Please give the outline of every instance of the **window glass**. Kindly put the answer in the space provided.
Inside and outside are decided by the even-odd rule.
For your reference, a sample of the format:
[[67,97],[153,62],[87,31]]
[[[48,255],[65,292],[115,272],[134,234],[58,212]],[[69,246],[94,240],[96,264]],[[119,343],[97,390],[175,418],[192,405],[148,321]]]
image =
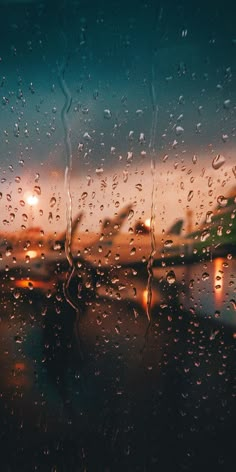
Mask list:
[[0,388],[2,471],[40,471],[44,472],[113,471],[200,470],[231,470],[233,456],[235,400],[235,351],[236,303],[235,286],[236,200],[235,123],[235,52],[234,5],[230,2],[146,1],[126,2],[122,0],[74,1],[0,0],[0,22],[2,37],[0,52],[0,258],[1,284],[0,311],[0,353],[2,369]]

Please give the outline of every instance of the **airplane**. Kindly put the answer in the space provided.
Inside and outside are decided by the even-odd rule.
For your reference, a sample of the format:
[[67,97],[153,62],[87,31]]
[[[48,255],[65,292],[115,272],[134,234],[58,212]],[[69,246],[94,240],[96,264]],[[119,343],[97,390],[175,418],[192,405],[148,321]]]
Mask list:
[[[164,247],[162,253],[162,260],[168,261],[169,264],[177,264],[181,262],[185,264],[225,256],[229,254],[233,256],[236,254],[236,185],[225,196],[221,195],[217,197],[217,205],[212,211],[208,211],[204,220],[197,229],[191,230],[177,242],[168,247]],[[192,212],[190,212],[188,217],[192,218]],[[158,265],[158,260],[156,260],[155,265]]]
[[[73,221],[72,226],[73,273],[76,274],[76,285],[75,290],[79,299],[96,296],[114,297],[135,300],[143,305],[147,302],[147,286],[148,271],[147,266],[150,259],[151,247],[150,226],[140,220],[125,233],[121,231],[124,223],[127,219],[131,222],[134,213],[132,204],[128,204],[111,219],[105,219],[98,234],[86,232],[82,233],[76,232],[83,216],[80,212]],[[216,208],[207,214],[206,219],[197,230],[190,230],[186,235],[182,235],[183,219],[177,219],[174,223],[164,234],[154,236],[156,241],[152,264],[153,268],[161,266],[169,266],[191,263],[230,253],[235,254],[236,228],[235,222],[236,204],[236,191],[234,187],[226,197],[219,196]],[[55,241],[55,235],[45,235],[44,240],[38,238],[37,229],[24,232],[24,236],[5,234],[1,235],[0,246],[5,249],[1,263],[2,280],[12,287],[35,289],[42,291],[53,290],[58,283],[64,280],[70,268],[64,252],[66,236],[65,230]],[[168,286],[164,282],[157,293],[156,297],[159,301],[164,299],[161,295]],[[17,257],[13,256],[15,241]]]
[[[102,223],[98,234],[85,232],[77,233],[78,224],[82,221],[82,212],[73,219],[71,235],[72,243],[73,261],[74,267],[70,269],[69,263],[65,255],[66,231],[56,238],[54,234],[41,234],[40,229],[36,228],[13,234],[1,234],[0,246],[3,250],[1,264],[2,294],[10,289],[15,294],[19,295],[19,290],[32,290],[42,292],[53,292],[59,284],[65,282],[71,269],[74,274],[71,286],[77,300],[90,299],[94,297],[126,299],[130,299],[138,305],[147,306],[147,285],[146,281],[147,273],[145,261],[147,261],[150,253],[150,228],[139,220],[134,227],[134,229],[130,228],[128,233],[122,233],[121,230],[126,220],[131,220],[134,214],[132,204],[128,204],[111,219],[106,218]],[[179,220],[173,224],[168,233],[174,237],[179,237],[183,224],[183,220]],[[141,263],[143,271],[136,272],[132,267],[134,262]],[[159,303],[161,299],[160,291],[157,291],[152,303]],[[137,251],[135,250],[134,244],[137,244]]]

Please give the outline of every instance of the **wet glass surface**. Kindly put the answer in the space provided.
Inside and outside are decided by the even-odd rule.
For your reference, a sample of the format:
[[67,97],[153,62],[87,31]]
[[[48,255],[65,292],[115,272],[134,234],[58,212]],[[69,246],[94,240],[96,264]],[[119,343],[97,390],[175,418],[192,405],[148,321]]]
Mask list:
[[235,57],[234,5],[230,2],[199,2],[193,5],[185,0],[164,2],[72,1],[49,2],[0,0],[0,24],[3,39],[0,54],[0,270],[1,280],[0,315],[0,354],[1,470],[8,472],[149,471],[224,471],[233,470],[235,433],[236,252],[235,81]]

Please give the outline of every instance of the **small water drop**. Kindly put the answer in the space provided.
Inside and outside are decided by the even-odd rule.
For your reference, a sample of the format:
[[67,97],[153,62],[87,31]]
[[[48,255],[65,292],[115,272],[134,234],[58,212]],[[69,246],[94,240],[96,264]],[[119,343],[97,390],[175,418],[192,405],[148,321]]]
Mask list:
[[103,115],[105,119],[110,119],[112,116],[112,114],[110,110],[108,109],[104,109]]
[[55,206],[56,202],[56,198],[54,197],[53,196],[50,200],[50,207],[53,208]]
[[176,279],[175,272],[172,270],[170,270],[167,274],[166,278],[167,282],[171,285],[175,283]]
[[214,170],[218,170],[225,162],[225,160],[224,156],[220,155],[219,153],[213,160],[212,162],[212,166]]
[[229,109],[231,104],[231,101],[228,99],[226,99],[223,104],[223,105],[225,109]]
[[135,187],[138,191],[142,191],[142,184],[140,183],[138,184],[136,184]]
[[202,274],[202,280],[204,281],[209,279],[209,273],[205,272]]
[[200,238],[201,241],[204,242],[210,237],[210,232],[208,230],[204,230],[201,235]]
[[164,243],[164,247],[171,247],[173,244],[173,240],[166,240]]
[[83,192],[81,196],[81,199],[84,200],[87,198],[88,194],[87,192]]
[[184,130],[184,128],[180,126],[176,126],[175,128],[175,132],[178,137],[180,135],[183,134]]
[[228,199],[226,198],[222,195],[220,195],[217,199],[217,203],[218,203],[220,207],[226,207],[228,202]]
[[193,191],[189,191],[188,196],[187,198],[188,202],[192,200],[194,194]]

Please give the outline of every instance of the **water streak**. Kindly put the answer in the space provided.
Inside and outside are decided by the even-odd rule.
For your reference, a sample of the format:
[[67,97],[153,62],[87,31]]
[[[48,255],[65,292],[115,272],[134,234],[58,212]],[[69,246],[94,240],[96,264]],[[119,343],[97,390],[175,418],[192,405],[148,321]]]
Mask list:
[[[153,55],[152,62],[150,84],[150,95],[152,110],[152,120],[150,137],[149,146],[151,157],[151,170],[152,180],[151,203],[150,233],[151,239],[151,249],[148,261],[147,268],[148,273],[147,294],[147,305],[146,312],[148,320],[148,324],[147,333],[149,329],[151,324],[152,287],[153,277],[153,262],[156,251],[155,229],[156,199],[156,174],[155,151],[155,146],[157,129],[158,117],[158,110],[155,81],[156,83],[155,70],[155,61]],[[161,16],[160,14],[157,21],[160,21]]]
[[71,184],[71,177],[73,166],[71,136],[71,131],[68,117],[72,103],[72,97],[65,79],[65,73],[68,63],[68,58],[62,65],[59,70],[59,74],[58,75],[60,87],[65,99],[61,112],[61,116],[64,132],[64,139],[66,154],[66,164],[64,178],[64,185],[67,193],[66,208],[66,219],[67,223],[66,227],[65,252],[69,265],[69,269],[67,273],[63,288],[66,300],[72,307],[75,311],[76,316],[74,326],[74,332],[79,349],[81,358],[83,357],[80,338],[78,330],[79,322],[79,308],[75,303],[69,291],[70,284],[72,279],[75,274],[75,264],[71,250],[72,232],[72,207]]

